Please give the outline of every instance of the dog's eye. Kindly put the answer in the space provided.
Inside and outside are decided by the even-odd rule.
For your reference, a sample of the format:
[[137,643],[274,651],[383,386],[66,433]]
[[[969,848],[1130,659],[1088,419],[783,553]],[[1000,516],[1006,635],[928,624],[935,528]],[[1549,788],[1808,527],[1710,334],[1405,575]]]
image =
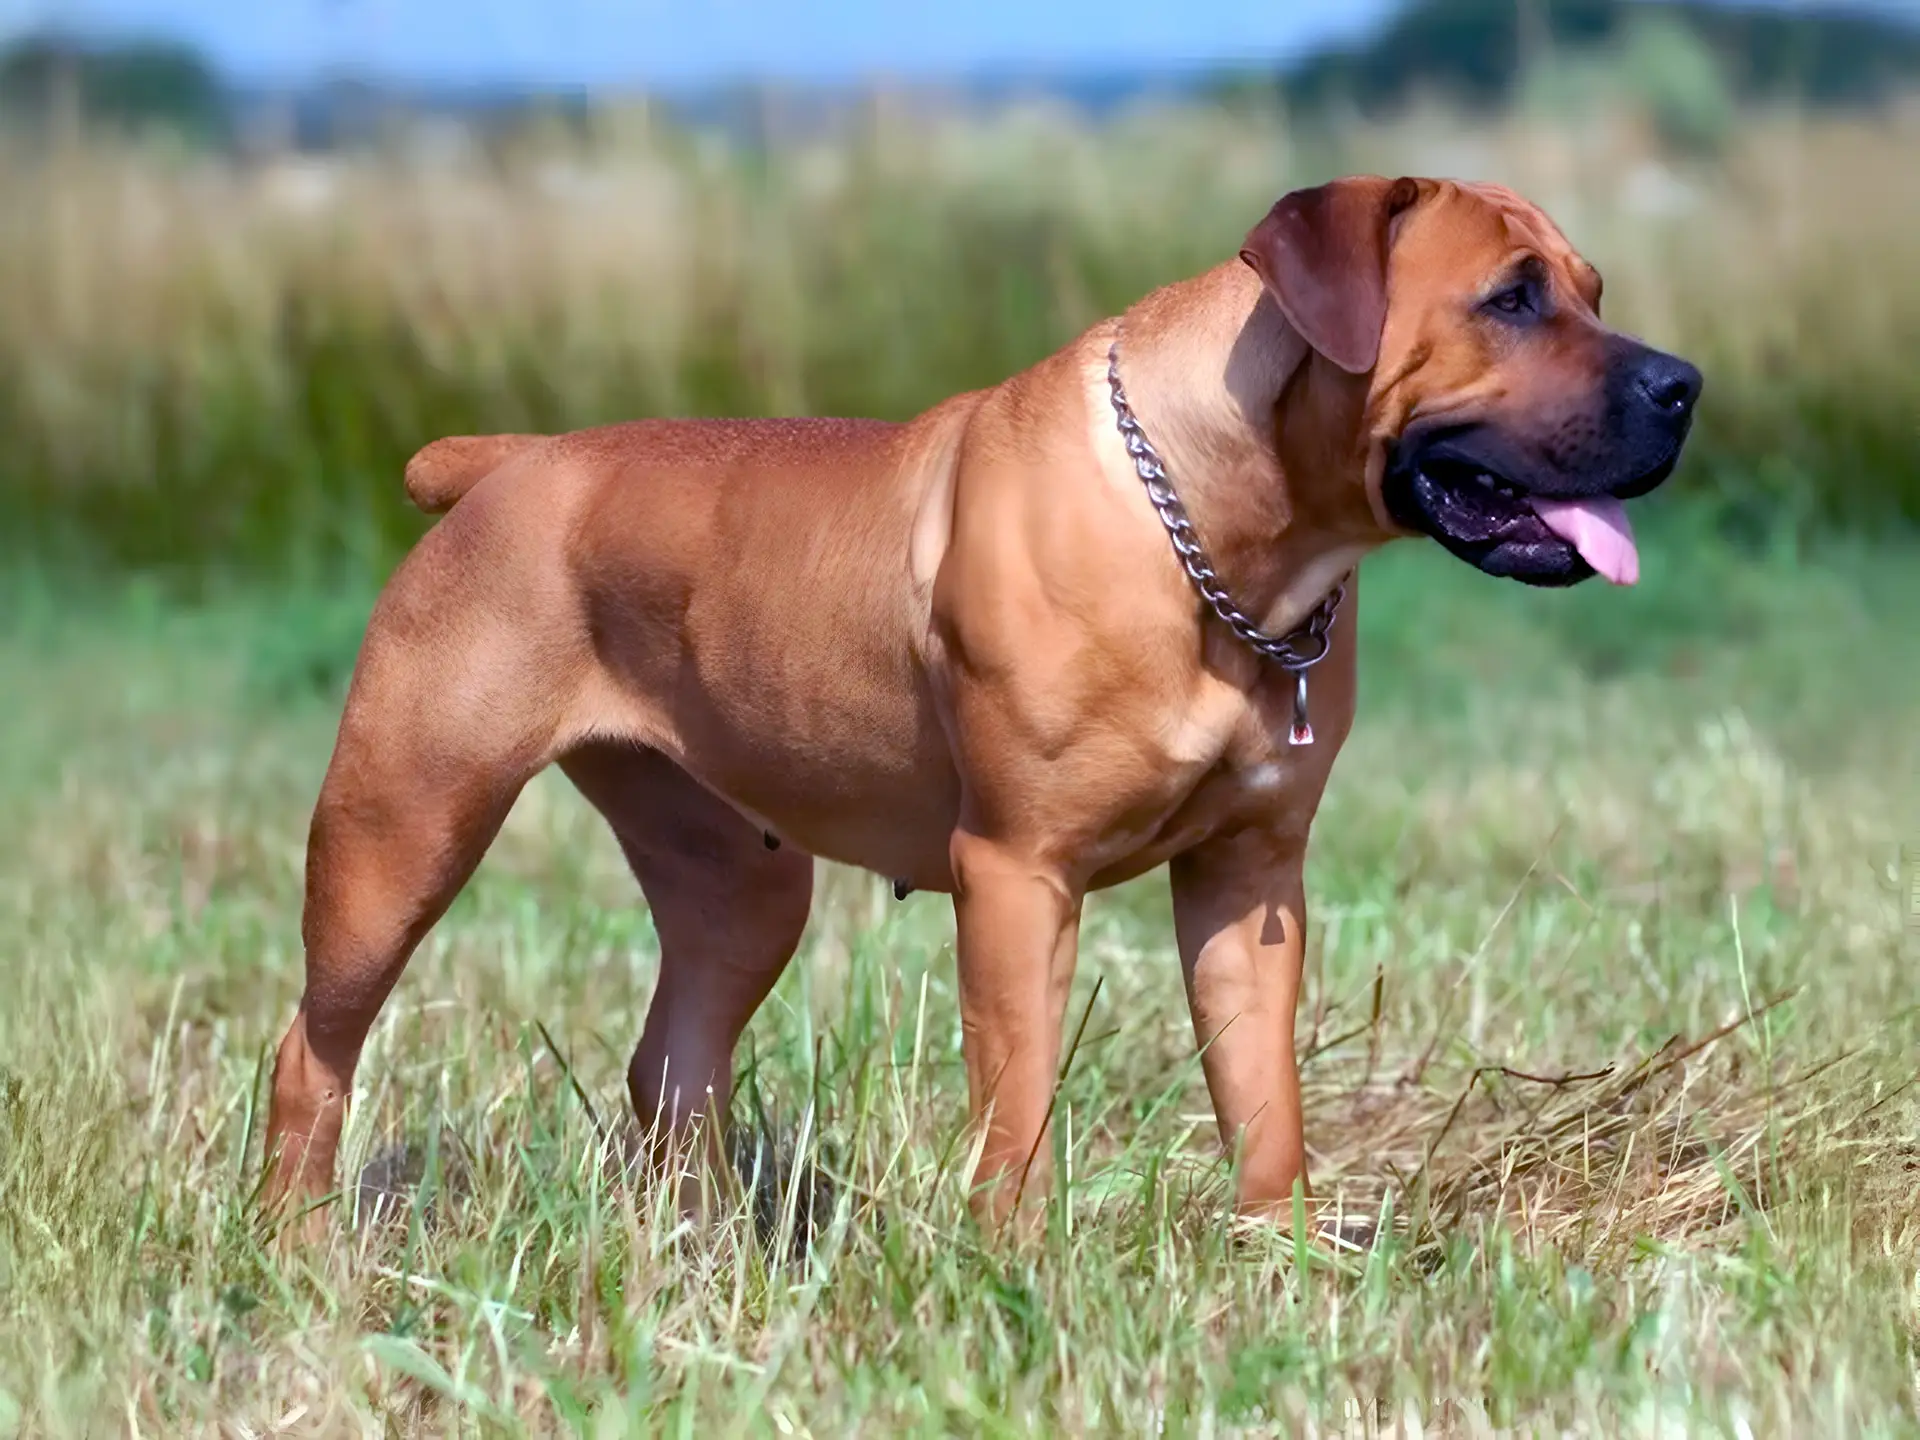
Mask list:
[[1530,313],[1534,309],[1530,287],[1524,281],[1497,293],[1486,302],[1488,307],[1501,314],[1515,316]]

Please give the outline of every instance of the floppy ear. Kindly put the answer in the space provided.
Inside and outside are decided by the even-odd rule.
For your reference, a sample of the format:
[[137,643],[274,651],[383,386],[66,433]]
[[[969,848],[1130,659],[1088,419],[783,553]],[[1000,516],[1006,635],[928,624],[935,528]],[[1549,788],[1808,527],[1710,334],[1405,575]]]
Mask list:
[[1362,175],[1286,194],[1248,235],[1240,257],[1257,272],[1289,322],[1312,347],[1345,372],[1363,374],[1375,367],[1386,308],[1385,286],[1389,225],[1394,215],[1414,204],[1419,192],[1416,181]]

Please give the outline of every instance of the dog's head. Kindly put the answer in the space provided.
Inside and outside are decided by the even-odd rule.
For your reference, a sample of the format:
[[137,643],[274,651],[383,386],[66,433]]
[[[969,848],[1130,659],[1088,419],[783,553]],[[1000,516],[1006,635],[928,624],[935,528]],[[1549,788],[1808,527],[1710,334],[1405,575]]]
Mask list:
[[1250,233],[1241,257],[1258,273],[1290,324],[1326,362],[1366,381],[1367,487],[1374,514],[1389,530],[1424,532],[1487,573],[1539,585],[1569,585],[1599,572],[1618,584],[1637,579],[1638,559],[1621,501],[1651,491],[1672,472],[1688,430],[1702,380],[1694,366],[1604,326],[1599,317],[1601,278],[1539,209],[1502,188],[1442,181],[1359,177],[1289,194]]

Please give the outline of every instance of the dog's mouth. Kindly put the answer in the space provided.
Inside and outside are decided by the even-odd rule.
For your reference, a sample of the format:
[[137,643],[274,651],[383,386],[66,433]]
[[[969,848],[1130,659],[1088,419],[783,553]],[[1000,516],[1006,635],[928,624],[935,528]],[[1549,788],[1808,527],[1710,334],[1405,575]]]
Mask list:
[[1567,586],[1597,574],[1617,585],[1633,585],[1639,578],[1639,556],[1622,498],[1645,493],[1667,477],[1672,460],[1608,492],[1566,499],[1529,490],[1465,451],[1442,440],[1393,457],[1384,479],[1382,497],[1395,523],[1433,536],[1454,554],[1490,574],[1542,586]]

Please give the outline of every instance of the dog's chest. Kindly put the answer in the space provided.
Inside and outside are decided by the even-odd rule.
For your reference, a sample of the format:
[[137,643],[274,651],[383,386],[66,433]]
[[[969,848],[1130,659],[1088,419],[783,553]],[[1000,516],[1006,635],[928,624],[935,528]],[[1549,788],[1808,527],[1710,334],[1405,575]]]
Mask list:
[[[1314,742],[1302,746],[1289,743],[1291,710],[1266,705],[1250,707],[1216,735],[1213,754],[1200,764],[1188,766],[1161,802],[1156,823],[1136,833],[1125,860],[1110,855],[1096,884],[1113,883],[1153,868],[1218,836],[1251,827],[1300,830],[1310,822],[1352,715],[1327,704],[1313,711]],[[1182,773],[1170,755],[1169,776]]]
[[1291,674],[1276,674],[1248,695],[1221,735],[1217,757],[1195,790],[1194,801],[1222,808],[1235,817],[1255,816],[1277,807],[1283,810],[1304,797],[1308,805],[1314,804],[1352,722],[1351,688],[1315,684],[1296,702],[1295,680]]
[[1290,821],[1303,811],[1309,818],[1322,790],[1335,743],[1316,741],[1310,746],[1285,747],[1265,745],[1225,756],[1199,780],[1169,818],[1166,838],[1182,840],[1184,849],[1222,830]]

